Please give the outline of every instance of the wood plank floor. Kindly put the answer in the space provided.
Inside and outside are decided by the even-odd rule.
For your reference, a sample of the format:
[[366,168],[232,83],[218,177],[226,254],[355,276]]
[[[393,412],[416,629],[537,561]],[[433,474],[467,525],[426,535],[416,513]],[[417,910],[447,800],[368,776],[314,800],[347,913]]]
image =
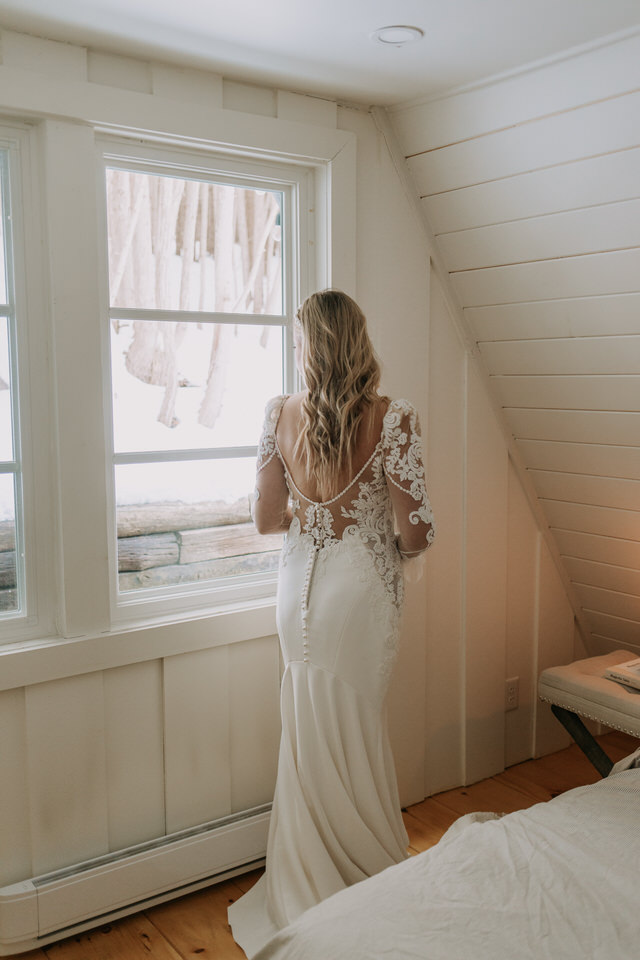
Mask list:
[[[226,919],[227,907],[244,893],[258,878],[261,871],[254,871],[113,923],[22,955],[23,960],[183,960],[242,960],[244,954],[233,940]],[[498,775],[470,786],[446,791],[408,808],[403,814],[410,840],[410,851],[415,854],[431,847],[460,815],[475,811],[512,812],[549,799],[571,788],[599,780],[599,775],[575,745],[557,753],[519,764]],[[614,762],[631,753],[637,746],[637,740],[620,733],[610,733],[598,739]]]

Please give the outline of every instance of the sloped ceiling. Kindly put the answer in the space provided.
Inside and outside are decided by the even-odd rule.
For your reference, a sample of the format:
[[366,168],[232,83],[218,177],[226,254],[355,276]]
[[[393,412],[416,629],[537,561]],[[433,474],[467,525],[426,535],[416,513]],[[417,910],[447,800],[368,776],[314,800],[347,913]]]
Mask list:
[[640,35],[636,35],[551,65],[441,99],[391,109],[392,122],[470,334],[475,339],[495,392],[539,497],[596,648],[640,647]]

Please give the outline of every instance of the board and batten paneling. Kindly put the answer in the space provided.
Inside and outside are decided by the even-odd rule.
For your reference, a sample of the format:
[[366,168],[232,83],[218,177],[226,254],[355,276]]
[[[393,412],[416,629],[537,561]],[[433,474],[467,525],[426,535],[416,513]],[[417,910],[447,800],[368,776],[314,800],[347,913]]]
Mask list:
[[280,667],[278,638],[269,635],[160,659],[144,661],[0,692],[0,887],[63,868],[269,802],[274,788],[280,729],[279,702]]
[[105,740],[108,802],[109,850],[117,850],[161,836],[165,834],[163,714],[162,660],[151,660],[103,671],[105,715]]
[[26,687],[27,764],[33,873],[38,875],[109,852],[105,732],[104,692],[101,672],[97,672]]
[[506,662],[505,673],[507,678],[519,677],[519,700],[517,709],[505,713],[505,764],[508,766],[530,758],[534,728],[537,678],[535,674],[538,620],[536,607],[538,595],[537,589],[541,535],[512,464],[510,464],[508,478],[508,556],[506,602]]
[[[391,157],[385,149],[382,137],[368,112],[340,107],[338,114],[339,127],[355,133],[358,139],[357,162],[357,216],[358,242],[356,247],[358,274],[357,300],[365,313],[375,349],[382,362],[382,392],[391,397],[409,399],[419,412],[424,431],[432,393],[427,373],[429,362],[429,270],[424,268],[429,252],[420,219],[415,216],[411,200],[404,191]],[[406,805],[424,797],[425,779],[423,760],[425,749],[425,620],[426,599],[423,583],[411,583],[406,590],[398,655],[387,699],[388,722],[401,802]],[[428,572],[435,555],[430,551],[426,561]]]
[[464,566],[464,448],[466,369],[465,350],[451,318],[437,277],[432,273],[431,291],[430,354],[429,380],[431,388],[427,440],[428,483],[437,526],[436,542],[427,555],[426,584],[427,598],[426,719],[425,786],[427,795],[447,789],[464,782],[463,733],[461,704],[464,697],[464,635],[463,612]]
[[31,846],[31,831],[29,815],[29,789],[26,762],[27,749],[25,695],[24,687],[0,692],[0,887],[18,882],[32,875]]
[[[540,548],[537,623],[536,671],[537,676],[547,667],[569,663],[573,660],[574,650],[573,624],[574,616],[564,588],[546,545],[542,543]],[[536,700],[535,707],[535,732],[534,755],[538,756],[564,748],[570,743],[570,737],[552,714],[549,704]]]
[[465,668],[466,721],[465,744],[467,782],[475,782],[504,769],[505,748],[504,686],[506,655],[506,627],[508,456],[505,441],[474,365],[468,358],[470,367],[467,376],[465,514],[465,543],[466,565],[465,590]]
[[[556,651],[566,662],[575,648],[573,614],[518,475],[507,455],[507,446],[473,359],[469,356],[452,317],[440,279],[432,272],[431,291],[428,446],[429,486],[437,522],[437,539],[426,561],[427,623],[426,722],[425,784],[428,795],[460,782],[472,782],[507,765],[556,749],[564,740],[543,712],[542,731],[536,731],[538,664],[549,665]],[[519,703],[517,709],[505,713],[505,679],[519,678]]]
[[270,801],[273,793],[280,728],[279,708],[279,650],[277,638],[269,637],[204,650],[168,658],[164,662],[166,820],[168,833],[213,820]]
[[255,638],[229,647],[229,681],[230,703],[229,726],[229,760],[231,783],[230,804],[233,813],[271,801],[275,784],[280,734],[279,692],[280,680],[280,659],[278,637]]
[[640,32],[554,62],[428,101],[391,108],[391,118],[419,200],[460,306],[468,334],[475,341],[496,398],[535,487],[593,639],[594,652],[608,643],[640,648],[640,615],[635,601],[640,565],[640,246],[638,207],[640,198]]
[[231,811],[230,767],[228,763],[229,719],[228,646],[222,646],[167,658],[164,663],[165,779],[167,832],[171,833],[228,815]]

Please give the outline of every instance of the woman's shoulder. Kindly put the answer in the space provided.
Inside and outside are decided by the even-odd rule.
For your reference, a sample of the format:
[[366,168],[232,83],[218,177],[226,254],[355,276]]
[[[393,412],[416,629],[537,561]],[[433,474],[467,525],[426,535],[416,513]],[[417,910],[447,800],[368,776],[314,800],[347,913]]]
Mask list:
[[389,399],[387,409],[385,415],[385,421],[398,418],[408,417],[412,418],[417,417],[417,412],[413,403],[407,399],[403,398]]
[[414,405],[408,399],[401,398],[390,400],[384,417],[381,435],[383,447],[393,446],[396,442],[405,443],[409,440],[413,441],[421,432],[418,414]]
[[264,422],[265,429],[274,430],[278,422],[285,403],[288,398],[287,393],[270,398],[267,402],[265,407]]

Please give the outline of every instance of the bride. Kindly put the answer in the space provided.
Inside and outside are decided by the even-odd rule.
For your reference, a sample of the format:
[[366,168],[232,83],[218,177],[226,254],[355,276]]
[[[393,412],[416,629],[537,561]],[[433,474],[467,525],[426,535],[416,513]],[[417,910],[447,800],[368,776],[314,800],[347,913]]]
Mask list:
[[408,400],[390,400],[378,393],[380,369],[367,332],[365,317],[355,302],[343,292],[328,290],[311,295],[298,310],[294,333],[297,362],[307,388],[297,395],[277,397],[268,404],[258,456],[254,519],[260,533],[287,533],[280,563],[277,603],[278,629],[285,667],[281,693],[282,734],[264,877],[228,911],[234,937],[249,956],[269,957],[268,940],[308,908],[336,892],[406,858],[407,839],[401,816],[395,772],[387,735],[384,701],[395,659],[403,588],[402,559],[419,555],[434,539],[433,517],[426,491],[418,417]]

